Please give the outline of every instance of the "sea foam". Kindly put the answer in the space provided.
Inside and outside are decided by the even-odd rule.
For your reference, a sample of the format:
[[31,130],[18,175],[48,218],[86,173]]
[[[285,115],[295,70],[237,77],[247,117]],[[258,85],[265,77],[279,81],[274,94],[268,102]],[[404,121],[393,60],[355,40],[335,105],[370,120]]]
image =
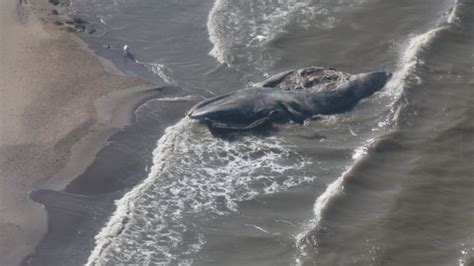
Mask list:
[[283,0],[273,1],[269,0],[257,1],[242,1],[216,0],[208,18],[207,25],[210,41],[214,45],[209,54],[217,59],[218,63],[225,64],[231,67],[255,63],[262,65],[272,65],[272,55],[266,53],[264,47],[279,36],[286,33],[289,25],[304,28],[315,27],[321,29],[331,29],[337,25],[336,13],[346,8],[364,4],[367,0],[352,1],[348,0],[337,0],[338,9],[334,7],[336,1],[330,0],[313,1],[305,0]]
[[153,165],[147,178],[116,203],[117,209],[107,224],[96,237],[96,246],[88,261],[88,265],[124,263],[143,264],[155,263],[160,264],[191,264],[194,256],[206,242],[205,234],[203,230],[207,220],[237,211],[239,202],[252,199],[260,195],[275,193],[296,186],[313,181],[315,177],[306,176],[303,169],[311,163],[292,150],[292,146],[281,139],[274,137],[262,138],[250,135],[239,135],[237,140],[226,140],[213,137],[207,129],[187,119],[169,128],[159,141],[153,155]]
[[[400,54],[397,68],[391,80],[387,83],[386,88],[381,94],[387,96],[391,96],[393,100],[389,106],[390,112],[383,121],[379,122],[378,127],[387,129],[396,124],[400,111],[401,106],[395,106],[402,94],[409,84],[418,84],[422,82],[420,78],[416,73],[417,68],[422,64],[423,53],[440,33],[454,24],[456,20],[457,5],[459,1],[455,0],[453,7],[449,10],[441,23],[436,27],[425,32],[411,37],[406,43]],[[377,137],[366,140],[364,144],[354,149],[352,156],[353,161],[337,179],[327,186],[326,190],[317,198],[313,208],[314,217],[306,225],[303,231],[295,236],[298,253],[295,258],[295,264],[300,265],[305,264],[305,258],[309,255],[309,251],[317,247],[317,232],[320,228],[320,224],[329,202],[343,192],[345,180],[351,176],[351,172],[364,158],[371,148],[377,144]]]

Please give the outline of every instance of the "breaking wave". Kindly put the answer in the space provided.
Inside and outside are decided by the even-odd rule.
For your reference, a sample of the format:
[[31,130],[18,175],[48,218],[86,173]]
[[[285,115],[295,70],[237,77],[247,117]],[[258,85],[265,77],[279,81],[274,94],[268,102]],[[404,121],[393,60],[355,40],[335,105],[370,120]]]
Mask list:
[[[390,114],[383,120],[378,123],[379,130],[384,128],[390,131],[390,127],[396,125],[402,106],[397,104],[405,88],[410,84],[420,84],[422,81],[415,71],[423,64],[423,53],[440,33],[451,26],[456,22],[456,14],[458,1],[456,0],[453,6],[446,14],[442,22],[436,27],[421,34],[415,35],[409,39],[400,54],[397,68],[391,80],[387,83],[386,88],[381,94],[389,96],[393,99],[387,107],[390,109]],[[320,223],[329,202],[343,191],[345,181],[350,175],[355,166],[363,159],[372,146],[376,145],[377,141],[377,136],[370,138],[360,146],[354,149],[352,157],[353,161],[339,177],[329,185],[326,189],[317,199],[313,208],[314,217],[307,224],[302,232],[296,235],[296,245],[298,249],[298,253],[295,259],[296,265],[302,265],[309,254],[309,250],[314,250],[317,245],[317,232],[320,228]]]
[[242,64],[250,64],[254,62],[269,66],[272,62],[272,55],[267,53],[264,46],[286,32],[289,24],[304,28],[315,27],[321,29],[330,29],[335,27],[338,22],[336,14],[352,7],[366,3],[368,0],[351,1],[347,0],[321,0],[317,1],[309,0],[284,0],[242,1],[216,0],[208,18],[207,25],[210,41],[214,45],[209,54],[214,57],[222,64],[226,64],[231,67],[237,67]]
[[96,237],[96,246],[88,261],[88,265],[114,264],[119,263],[148,264],[152,263],[165,264],[191,264],[193,256],[206,242],[205,235],[200,231],[207,220],[237,211],[239,202],[252,199],[260,195],[279,192],[304,183],[312,182],[315,178],[305,176],[303,168],[310,163],[297,153],[292,150],[291,145],[276,137],[262,138],[251,136],[240,136],[237,141],[219,139],[211,136],[206,127],[192,126],[196,124],[187,118],[168,129],[158,143],[153,155],[153,165],[148,176],[143,183],[134,188],[116,203],[117,209],[107,224]]

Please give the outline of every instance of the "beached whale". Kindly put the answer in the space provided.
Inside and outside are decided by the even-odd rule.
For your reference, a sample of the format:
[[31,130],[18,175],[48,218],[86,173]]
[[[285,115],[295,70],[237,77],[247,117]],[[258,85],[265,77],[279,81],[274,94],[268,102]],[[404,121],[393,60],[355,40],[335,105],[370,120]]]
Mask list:
[[190,118],[199,120],[207,124],[212,128],[242,130],[255,128],[269,122],[283,123],[291,121],[301,124],[307,119],[320,115],[328,115],[346,112],[355,107],[360,100],[370,96],[377,91],[383,88],[392,75],[388,72],[381,71],[352,75],[327,68],[315,67],[310,67],[302,69],[284,72],[274,76],[249,88],[218,96],[202,101],[193,107],[187,114]]

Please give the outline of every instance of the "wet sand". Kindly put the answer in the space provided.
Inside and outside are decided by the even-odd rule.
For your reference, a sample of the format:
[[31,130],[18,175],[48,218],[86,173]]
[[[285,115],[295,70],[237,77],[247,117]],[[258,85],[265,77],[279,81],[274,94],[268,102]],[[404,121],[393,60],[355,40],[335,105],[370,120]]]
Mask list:
[[109,63],[98,58],[69,30],[70,26],[62,22],[67,18],[53,11],[56,7],[49,4],[47,0],[41,0],[33,2],[1,1],[0,46],[0,97],[1,101],[0,112],[0,265],[14,265],[19,263],[36,245],[46,231],[46,214],[42,206],[28,199],[27,194],[31,189],[40,188],[61,189],[88,166],[99,149],[104,146],[108,137],[130,121],[130,110],[145,94],[135,95],[150,88],[150,84],[137,78],[124,76]]

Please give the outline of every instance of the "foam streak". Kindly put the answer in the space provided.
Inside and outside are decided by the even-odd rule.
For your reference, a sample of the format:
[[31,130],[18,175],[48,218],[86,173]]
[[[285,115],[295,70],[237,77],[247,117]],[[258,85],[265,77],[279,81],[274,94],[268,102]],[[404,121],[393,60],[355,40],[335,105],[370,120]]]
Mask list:
[[[389,83],[385,86],[388,88],[384,92],[394,98],[393,104],[397,102],[404,90],[411,81],[417,84],[421,83],[420,79],[416,74],[417,67],[422,64],[423,53],[440,33],[451,26],[455,22],[458,1],[455,0],[453,6],[448,13],[446,20],[435,28],[423,33],[410,38],[405,48],[400,56],[398,67]],[[347,168],[345,172],[332,183],[327,188],[317,199],[313,209],[314,217],[308,224],[301,233],[296,236],[296,245],[299,249],[299,253],[296,258],[296,264],[300,265],[304,263],[304,259],[308,254],[308,249],[316,247],[315,233],[319,230],[321,221],[328,204],[343,191],[345,180],[349,177],[352,170],[365,156],[371,145],[373,145],[370,139],[366,144],[354,150],[352,165]],[[395,116],[391,121],[386,121],[379,126],[387,127],[398,119],[399,109],[394,112]]]

